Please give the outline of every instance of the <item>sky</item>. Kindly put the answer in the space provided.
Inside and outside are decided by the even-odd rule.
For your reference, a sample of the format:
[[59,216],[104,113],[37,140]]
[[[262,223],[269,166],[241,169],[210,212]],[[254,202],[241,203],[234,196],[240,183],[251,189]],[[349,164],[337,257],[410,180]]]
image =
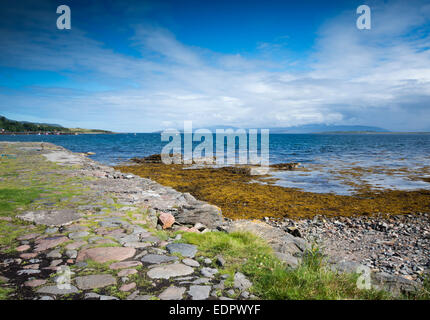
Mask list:
[[[392,131],[430,131],[430,1],[363,1],[327,1],[183,0],[164,1],[62,0],[1,0],[0,5],[0,114],[11,119],[60,124],[67,127],[97,128],[121,132],[148,132],[172,128],[181,128],[185,120],[192,120],[195,128],[224,125],[246,128],[264,128],[297,126],[309,124],[378,126]],[[356,27],[357,7],[364,4],[371,8],[371,30],[361,30]],[[56,25],[58,5],[68,5],[71,10],[71,30],[59,30]]]

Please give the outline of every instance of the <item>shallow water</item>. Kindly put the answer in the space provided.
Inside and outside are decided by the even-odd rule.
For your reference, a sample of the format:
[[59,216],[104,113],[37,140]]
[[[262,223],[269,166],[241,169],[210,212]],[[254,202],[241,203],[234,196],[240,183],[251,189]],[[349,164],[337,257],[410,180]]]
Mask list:
[[[282,171],[272,173],[275,177],[281,179],[276,183],[280,186],[298,188],[305,191],[324,193],[353,194],[359,185],[365,184],[376,189],[387,189],[408,190],[425,189],[430,190],[430,184],[419,179],[430,174],[430,134],[424,134],[272,134],[270,138],[270,163],[293,162],[301,162],[306,171]],[[162,148],[167,142],[162,142],[159,134],[122,134],[45,136],[30,135],[0,136],[0,141],[45,141],[60,145],[74,152],[96,152],[90,157],[95,160],[110,165],[114,165],[134,157],[142,157],[161,152]],[[355,175],[351,172],[360,173]]]

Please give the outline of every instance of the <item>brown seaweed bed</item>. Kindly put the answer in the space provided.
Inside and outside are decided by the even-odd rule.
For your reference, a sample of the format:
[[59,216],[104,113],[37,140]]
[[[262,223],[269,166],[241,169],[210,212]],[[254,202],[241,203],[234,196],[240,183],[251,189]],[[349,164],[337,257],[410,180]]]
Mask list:
[[249,174],[248,170],[237,170],[227,167],[218,168],[208,167],[199,167],[191,169],[189,165],[173,164],[169,165],[155,162],[139,162],[138,164],[126,165],[115,167],[123,172],[131,173],[153,180],[182,192],[188,192],[197,198],[218,206],[222,209],[224,216],[233,219],[260,219],[266,217],[310,218],[316,215],[332,216],[383,215],[413,214],[420,212],[430,212],[430,191],[426,190],[407,191],[385,190],[374,190],[365,186],[361,188],[353,195],[339,195],[327,193],[313,193],[274,185],[275,180],[268,175],[257,176]]

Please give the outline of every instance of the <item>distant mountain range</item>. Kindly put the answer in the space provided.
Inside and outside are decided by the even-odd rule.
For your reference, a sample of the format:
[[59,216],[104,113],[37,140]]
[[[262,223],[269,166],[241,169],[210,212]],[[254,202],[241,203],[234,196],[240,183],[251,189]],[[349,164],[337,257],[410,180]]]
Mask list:
[[[361,132],[391,132],[383,128],[370,126],[359,126],[337,125],[313,124],[308,124],[308,125],[285,127],[279,127],[265,128],[270,130],[270,133],[275,133],[282,134],[280,133],[291,134],[319,133],[331,133],[354,132],[356,133]],[[211,130],[209,131],[214,132],[218,129],[231,129],[235,130],[239,129],[238,127],[221,125],[219,126],[212,126],[205,128]],[[184,130],[178,130],[181,132]]]
[[345,132],[391,132],[383,128],[370,126],[363,126],[341,125],[336,125],[314,124],[310,124],[306,125],[287,127],[280,127],[270,128],[270,133],[312,133]]

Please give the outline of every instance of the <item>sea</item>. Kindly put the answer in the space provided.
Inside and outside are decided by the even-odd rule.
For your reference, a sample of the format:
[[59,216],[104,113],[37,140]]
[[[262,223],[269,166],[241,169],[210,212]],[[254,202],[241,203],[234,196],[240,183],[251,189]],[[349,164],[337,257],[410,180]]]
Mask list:
[[[271,164],[297,162],[301,164],[298,170],[290,171],[275,171],[270,174],[278,179],[276,185],[288,188],[294,188],[309,192],[328,193],[343,195],[350,195],[355,193],[359,186],[366,185],[377,190],[387,189],[394,190],[430,190],[430,134],[374,134],[370,133],[358,134],[269,134],[269,159]],[[50,142],[64,147],[74,152],[95,152],[90,158],[107,165],[117,165],[135,157],[143,157],[154,154],[160,154],[163,147],[169,142],[161,141],[161,133],[126,133],[118,134],[45,135],[0,135],[0,141],[31,141]]]

